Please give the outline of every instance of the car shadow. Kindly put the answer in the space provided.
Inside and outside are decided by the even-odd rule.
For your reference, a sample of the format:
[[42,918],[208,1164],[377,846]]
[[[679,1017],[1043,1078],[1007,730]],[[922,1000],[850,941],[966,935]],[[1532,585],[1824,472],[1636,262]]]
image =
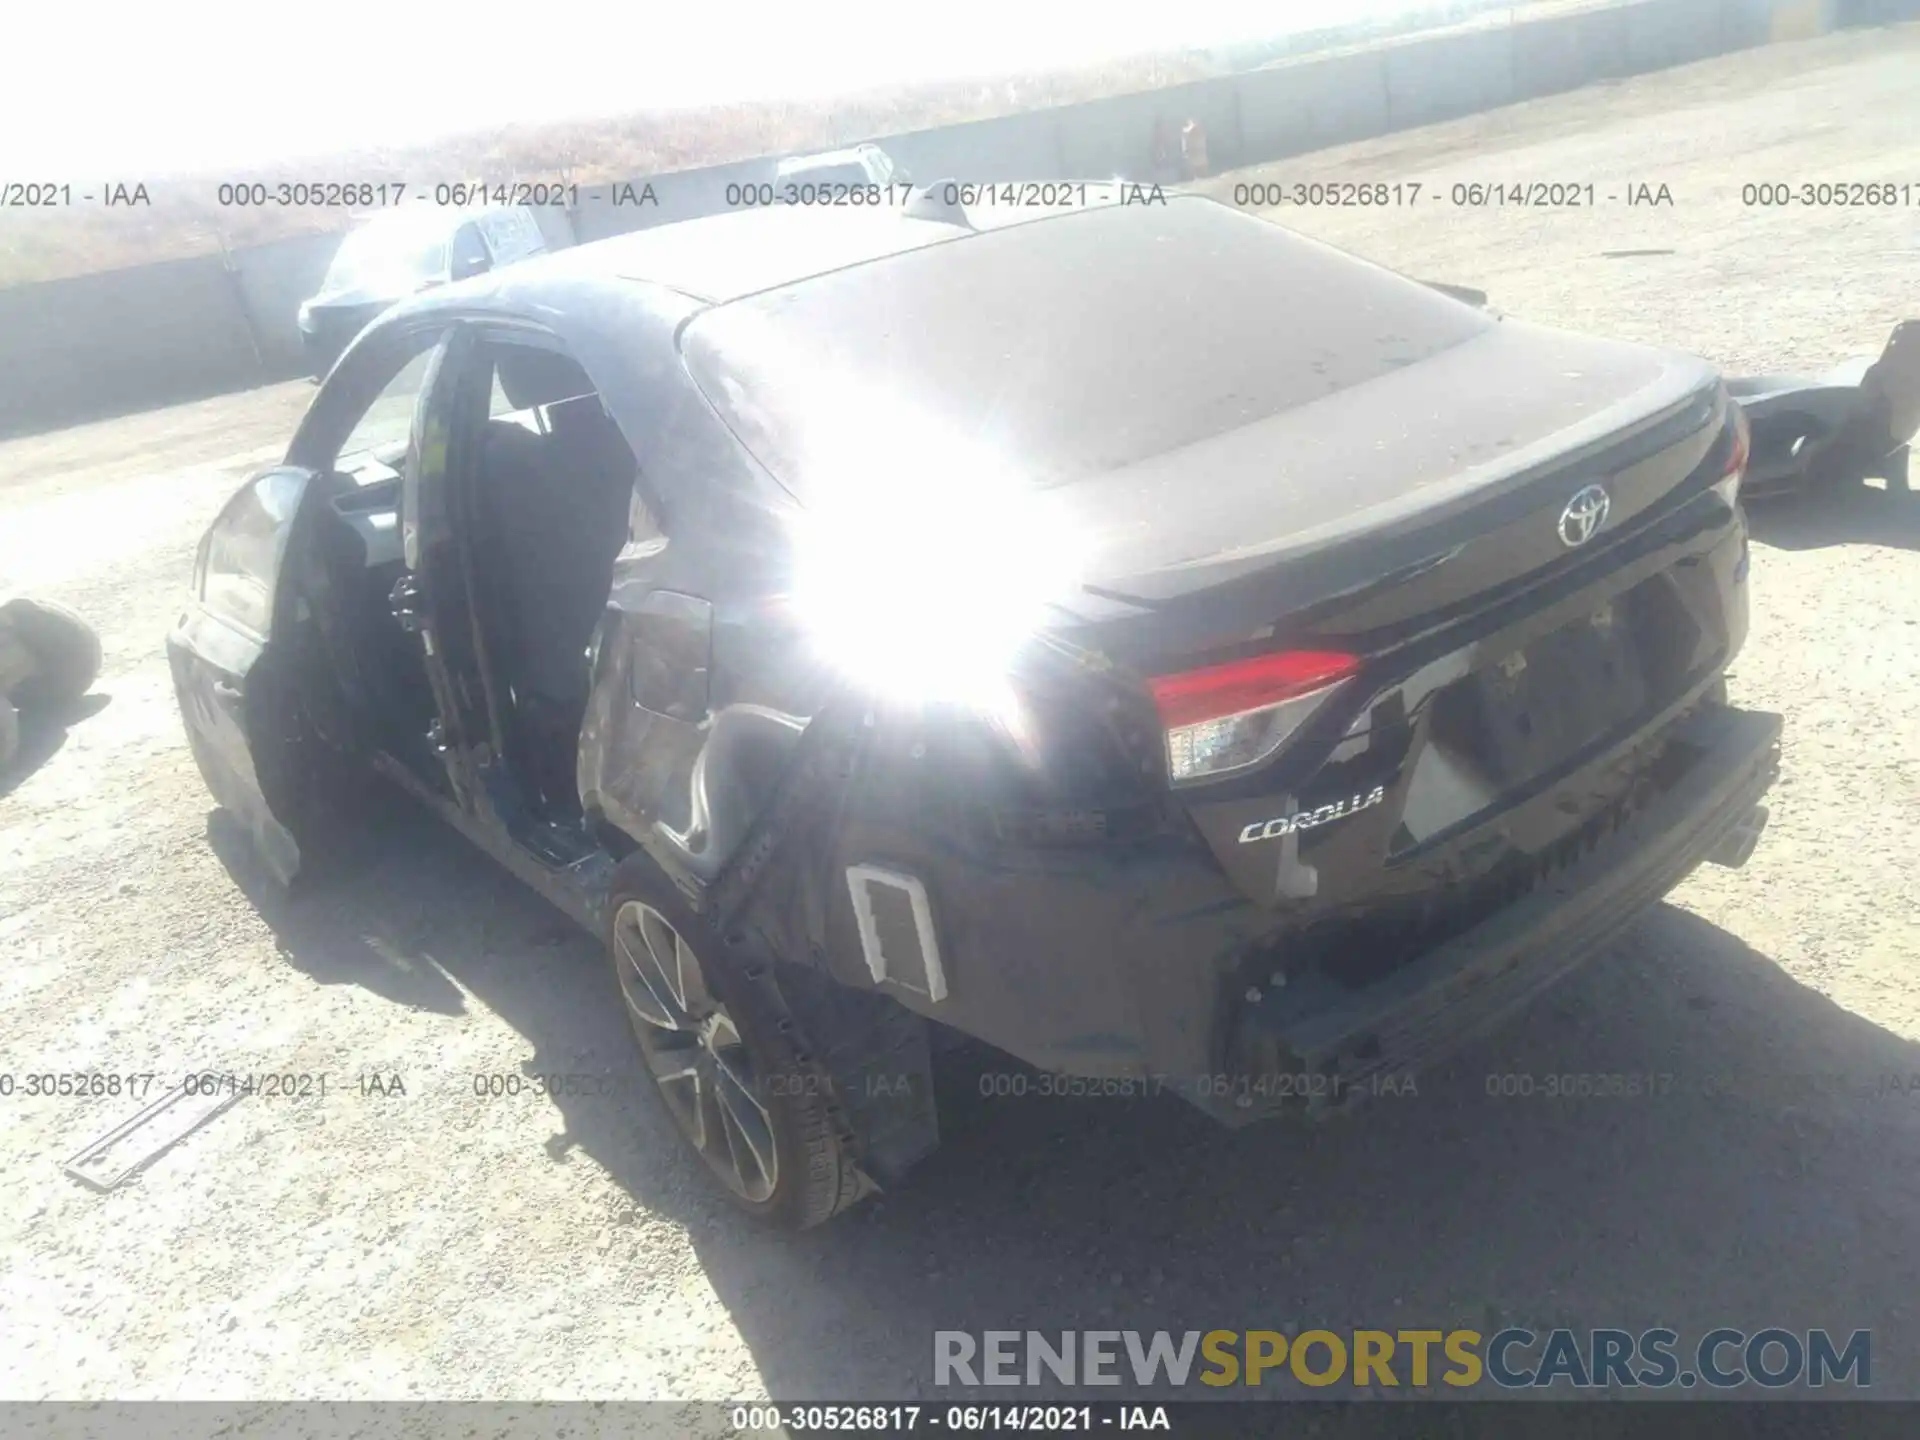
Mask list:
[[[645,1209],[678,1221],[773,1395],[786,1399],[1001,1400],[1068,1393],[935,1385],[935,1332],[945,1330],[1465,1329],[1671,1326],[1687,1345],[1715,1327],[1873,1330],[1875,1394],[1920,1394],[1913,1314],[1920,1272],[1920,1047],[1843,1009],[1725,930],[1663,904],[1604,956],[1503,1030],[1401,1093],[1324,1123],[1275,1122],[1229,1133],[1171,1097],[1049,1097],[1032,1072],[972,1044],[940,1058],[943,1146],[902,1185],[812,1232],[781,1236],[735,1213],[710,1188],[651,1093],[553,1096],[564,1126],[547,1153],[585,1152]],[[600,1071],[639,1078],[599,945],[423,812],[383,824],[357,879],[330,893],[263,906],[291,962],[325,983],[359,983],[395,1001],[453,1011],[466,995],[513,1026],[531,1048],[526,1073]],[[428,956],[437,979],[395,979],[391,955]],[[1100,1398],[1172,1398],[1173,1389],[1127,1383]],[[1246,1398],[1250,1391],[1189,1388],[1210,1398]]]
[[1908,550],[1920,549],[1920,495],[1862,483],[1834,490],[1804,495],[1786,495],[1747,507],[1750,532],[1757,542],[1784,550],[1804,550],[1846,543],[1870,543]]
[[107,694],[91,693],[68,705],[50,710],[38,708],[21,711],[19,715],[19,744],[13,759],[0,770],[0,798],[4,798],[45,765],[65,745],[72,727],[100,712],[112,701]]
[[1220,1131],[1168,1099],[983,1098],[1009,1086],[943,1075],[945,1145],[898,1192],[819,1231],[778,1243],[740,1229],[701,1253],[723,1298],[750,1284],[807,1297],[809,1324],[751,1302],[733,1311],[773,1395],[1006,1399],[1007,1390],[933,1386],[936,1330],[1442,1329],[1670,1326],[1694,1340],[1715,1326],[1874,1329],[1877,1389],[1914,1382],[1911,1306],[1920,1286],[1913,1184],[1920,1179],[1920,1047],[1840,1008],[1728,933],[1673,906],[1660,906],[1607,955],[1497,1035],[1401,1094],[1329,1122]]
[[[291,888],[284,886],[263,866],[244,823],[225,809],[214,809],[207,819],[207,843],[274,935],[278,951],[289,963],[322,985],[355,985],[408,1008],[449,1015],[464,1013],[467,1000],[439,963],[433,917],[447,888],[435,862],[457,862],[461,857],[446,853],[458,840],[434,827],[430,818],[403,803],[380,798],[378,814],[365,817],[364,848],[321,880],[304,873]],[[461,903],[449,895],[444,904]]]
[[646,1210],[682,1219],[719,1212],[721,1199],[703,1197],[698,1160],[681,1153],[678,1136],[642,1072],[600,944],[535,893],[511,879],[436,817],[403,795],[376,789],[358,853],[320,878],[303,876],[285,888],[263,866],[242,823],[223,808],[209,813],[207,841],[237,886],[268,925],[284,960],[322,985],[354,985],[403,1007],[459,1016],[473,1001],[509,1024],[531,1049],[520,1068],[526,1077],[592,1077],[583,1094],[550,1094],[563,1123],[544,1143],[548,1157],[564,1163],[576,1149],[590,1156]]

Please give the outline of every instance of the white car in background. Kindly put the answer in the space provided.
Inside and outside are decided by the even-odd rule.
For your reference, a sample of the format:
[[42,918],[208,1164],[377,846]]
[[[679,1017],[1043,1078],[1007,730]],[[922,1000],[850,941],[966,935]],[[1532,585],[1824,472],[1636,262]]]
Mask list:
[[371,320],[399,301],[432,286],[458,281],[546,252],[550,248],[533,210],[524,206],[471,209],[444,208],[417,201],[368,218],[345,237],[330,264],[319,290],[298,309],[298,325],[314,379],[323,378],[335,359]]
[[784,192],[789,186],[834,187],[840,186],[899,185],[910,183],[904,171],[879,147],[870,143],[863,143],[843,149],[784,158],[777,163],[774,184],[777,192]]

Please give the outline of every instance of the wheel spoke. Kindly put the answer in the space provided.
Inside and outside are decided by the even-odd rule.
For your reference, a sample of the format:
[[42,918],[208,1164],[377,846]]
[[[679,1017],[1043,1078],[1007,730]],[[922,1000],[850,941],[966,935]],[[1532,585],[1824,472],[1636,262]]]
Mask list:
[[743,1043],[729,1016],[723,1012],[716,1017],[703,1043],[710,1052],[721,1077],[757,1114],[762,1124],[770,1124],[769,1112],[758,1096]]
[[706,1081],[698,1065],[689,1063],[669,1074],[656,1074],[663,1095],[696,1148],[705,1152],[712,1133],[707,1123],[708,1097],[712,1088]]
[[772,1191],[777,1173],[777,1158],[769,1113],[740,1082],[732,1070],[721,1067],[715,1088],[735,1175],[742,1193],[758,1199]]
[[645,906],[629,905],[620,910],[614,933],[621,987],[629,1009],[636,1018],[655,1028],[670,1031],[691,1029],[692,1020],[661,966],[647,922],[650,916],[667,932],[669,947],[677,944],[678,937]]
[[702,1017],[718,1008],[707,989],[697,957],[676,932],[673,937],[674,949],[674,965],[677,982],[677,993],[683,1008],[690,1016]]
[[731,1167],[730,1146],[726,1119],[719,1102],[719,1087],[710,1055],[703,1052],[699,1061],[700,1077],[698,1096],[698,1137],[694,1143],[705,1152],[710,1165],[723,1173]]
[[669,1001],[677,1015],[684,1017],[690,1015],[681,974],[680,952],[684,948],[677,933],[656,912],[642,907],[639,927],[646,951],[646,958],[652,972],[646,976],[648,983]]
[[680,1129],[720,1180],[742,1198],[757,1204],[773,1195],[778,1181],[778,1150],[772,1113],[757,1092],[756,1067],[736,1024],[708,987],[698,957],[672,924],[645,902],[629,901],[617,913],[614,928],[615,959],[624,999],[649,1070]]
[[660,1006],[658,1000],[647,990],[644,980],[636,975],[630,979],[623,974],[622,981],[623,997],[630,1013],[635,1019],[652,1027],[671,1032],[675,1030],[670,1018]]
[[696,1070],[701,1053],[697,1043],[688,1043],[692,1038],[690,1032],[665,1032],[645,1052],[646,1062],[656,1081],[664,1084],[691,1074]]
[[751,1066],[737,1028],[723,1010],[710,1017],[703,1032],[702,1043],[712,1058],[715,1077],[715,1097],[724,1124],[731,1163],[740,1193],[756,1198],[772,1192],[777,1175],[777,1159],[770,1112],[757,1094]]

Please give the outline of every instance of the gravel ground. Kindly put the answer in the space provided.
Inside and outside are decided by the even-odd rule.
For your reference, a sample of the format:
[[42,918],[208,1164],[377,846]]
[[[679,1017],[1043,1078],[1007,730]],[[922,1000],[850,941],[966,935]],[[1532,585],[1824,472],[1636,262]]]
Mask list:
[[[208,799],[186,749],[160,650],[203,526],[246,469],[274,457],[311,390],[298,384],[0,445],[0,572],[95,619],[108,659],[88,711],[31,738],[24,766],[0,780],[0,1047],[5,1071],[146,1074],[267,1070],[331,1076],[325,1098],[244,1100],[159,1160],[135,1185],[100,1196],[63,1178],[58,1162],[138,1107],[130,1098],[0,1098],[0,1396],[19,1398],[930,1397],[935,1328],[1672,1326],[1691,1338],[1714,1325],[1873,1328],[1877,1392],[1920,1395],[1920,1094],[1883,1092],[1883,1076],[1920,1087],[1920,1009],[1909,977],[1920,936],[1909,858],[1920,850],[1920,516],[1881,493],[1760,528],[1752,636],[1733,683],[1738,700],[1790,716],[1774,825],[1749,868],[1696,877],[1609,955],[1495,1040],[1348,1124],[1227,1134],[1202,1127],[1174,1102],[982,1100],[964,1068],[949,1078],[948,1144],[908,1185],[819,1232],[783,1240],[742,1224],[712,1202],[648,1096],[476,1097],[473,1078],[622,1067],[628,1046],[596,948],[451,836],[401,809],[366,842],[365,870],[350,886],[285,904],[260,885]],[[1729,58],[1271,167],[1277,179],[1592,180],[1603,200],[1591,211],[1283,209],[1280,218],[1423,276],[1480,285],[1519,315],[1695,348],[1730,366],[1821,366],[1879,346],[1895,318],[1920,311],[1920,211],[1747,210],[1744,180],[1920,179],[1920,26]],[[1647,1072],[1674,1078],[1652,1099],[1490,1099],[1488,1075]],[[1603,197],[1634,181],[1671,187],[1672,207],[1631,208]]]

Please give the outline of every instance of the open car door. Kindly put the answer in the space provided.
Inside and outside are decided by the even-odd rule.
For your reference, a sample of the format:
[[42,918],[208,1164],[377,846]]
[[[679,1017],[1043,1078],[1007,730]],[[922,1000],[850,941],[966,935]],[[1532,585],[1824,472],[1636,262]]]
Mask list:
[[297,757],[286,752],[298,744],[301,720],[288,670],[272,641],[286,554],[305,503],[317,490],[311,470],[283,465],[255,475],[230,499],[199,545],[189,603],[166,643],[178,700],[194,757],[213,797],[245,827],[267,869],[285,885],[299,868],[300,784]]
[[[226,504],[198,548],[190,600],[166,643],[174,683],[193,754],[213,797],[243,826],[266,869],[284,885],[336,835],[347,787],[342,784],[340,699],[298,584],[310,538],[327,495],[338,490],[340,479],[324,472],[327,461],[303,454],[322,469],[286,464],[255,474]],[[423,453],[445,449],[445,435],[425,413],[450,341],[444,336],[431,346],[413,416],[404,473],[420,473]],[[314,409],[327,405],[332,376]],[[376,382],[353,408],[364,409]],[[408,601],[396,595],[396,619]],[[337,435],[326,456],[339,449]]]

